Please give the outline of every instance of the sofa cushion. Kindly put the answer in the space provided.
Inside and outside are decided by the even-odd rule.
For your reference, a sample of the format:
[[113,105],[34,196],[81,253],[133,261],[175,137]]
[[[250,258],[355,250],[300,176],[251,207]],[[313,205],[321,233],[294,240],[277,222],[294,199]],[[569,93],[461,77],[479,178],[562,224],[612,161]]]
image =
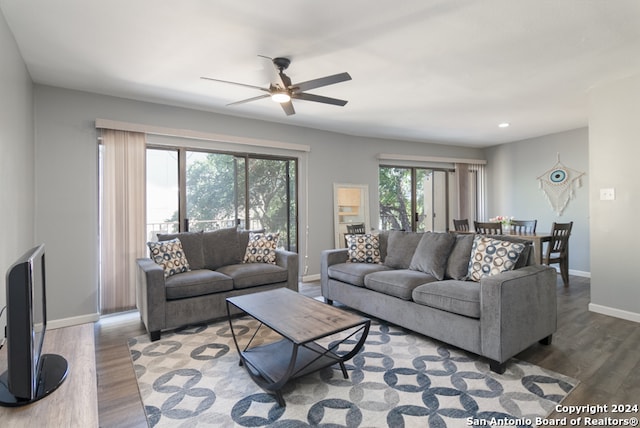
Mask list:
[[413,290],[420,285],[437,280],[433,276],[420,271],[410,270],[392,270],[372,273],[365,276],[364,281],[365,287],[369,289],[405,300],[411,300]]
[[380,251],[381,262],[385,263],[384,262],[386,259],[387,255],[388,237],[389,231],[385,230],[375,232],[378,234],[379,247]]
[[276,264],[276,252],[279,235],[279,233],[251,233],[248,242],[243,260],[244,263],[261,263]]
[[172,234],[157,234],[158,241],[168,241],[176,238],[180,239],[184,252],[189,263],[189,268],[195,270],[204,268],[203,247],[203,234],[202,230],[197,232],[187,232]]
[[468,270],[474,238],[474,234],[456,234],[456,239],[448,259],[444,277],[447,279],[466,280],[468,276]]
[[164,273],[164,277],[166,278],[179,273],[186,272],[190,270],[189,264],[184,252],[181,241],[177,238],[165,241],[149,242],[147,244],[150,250],[150,257],[154,262],[163,267]]
[[347,261],[351,263],[372,263],[376,264],[381,263],[378,235],[376,234],[353,234],[345,236],[347,243],[348,257]]
[[356,286],[364,287],[364,280],[365,276],[371,273],[376,272],[391,270],[391,268],[381,264],[355,263],[348,263],[340,263],[329,266],[327,273],[329,278],[338,280]]
[[444,280],[421,285],[417,287],[413,290],[412,297],[416,303],[428,306],[449,312],[458,314],[473,318],[480,318],[480,286],[476,283],[470,281]]
[[221,267],[216,271],[233,279],[233,288],[238,289],[242,289],[262,285],[271,284],[288,281],[288,270],[280,266],[268,263],[242,263]]
[[415,250],[410,264],[409,269],[420,271],[433,276],[438,280],[442,280],[445,274],[447,263],[452,247],[456,240],[455,235],[448,233],[427,232],[423,234]]
[[215,270],[222,266],[239,263],[242,261],[239,250],[238,231],[234,228],[225,228],[212,231],[203,232],[203,250],[204,266],[206,269]]
[[214,271],[203,269],[201,270],[193,270],[172,276],[165,281],[165,290],[167,300],[173,300],[210,294],[232,290],[233,288],[233,281],[230,277]]
[[469,278],[474,281],[480,281],[482,278],[498,274],[506,271],[513,270],[521,254],[525,247],[523,243],[516,243],[498,239],[494,237],[480,235],[476,235],[474,239],[468,271]]
[[399,231],[391,230],[388,235],[387,242],[386,257],[384,261],[384,264],[392,268],[399,269],[408,269],[416,248],[422,237],[423,233]]

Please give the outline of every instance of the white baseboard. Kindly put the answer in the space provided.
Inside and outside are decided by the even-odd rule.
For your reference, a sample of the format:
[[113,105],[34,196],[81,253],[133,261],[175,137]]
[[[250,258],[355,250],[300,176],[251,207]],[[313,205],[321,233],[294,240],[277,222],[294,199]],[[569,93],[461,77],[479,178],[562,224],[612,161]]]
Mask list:
[[52,320],[47,320],[47,329],[54,329],[67,327],[77,325],[88,323],[93,323],[99,320],[99,313],[89,314],[76,317],[67,318]]
[[569,273],[571,275],[573,275],[581,277],[591,278],[591,273],[586,271],[571,270],[570,268]]
[[588,307],[589,311],[618,318],[640,323],[640,314],[628,311],[596,304],[589,303]]
[[302,282],[307,283],[307,282],[311,282],[320,281],[321,277],[320,274],[315,274],[311,275],[307,275],[302,277]]

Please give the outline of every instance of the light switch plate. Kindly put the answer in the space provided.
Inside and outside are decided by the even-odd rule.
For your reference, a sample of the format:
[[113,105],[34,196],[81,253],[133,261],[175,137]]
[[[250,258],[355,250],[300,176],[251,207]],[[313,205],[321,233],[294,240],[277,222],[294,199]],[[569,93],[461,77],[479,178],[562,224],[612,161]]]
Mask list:
[[602,188],[604,189],[600,189],[600,200],[615,200],[615,189],[613,188]]

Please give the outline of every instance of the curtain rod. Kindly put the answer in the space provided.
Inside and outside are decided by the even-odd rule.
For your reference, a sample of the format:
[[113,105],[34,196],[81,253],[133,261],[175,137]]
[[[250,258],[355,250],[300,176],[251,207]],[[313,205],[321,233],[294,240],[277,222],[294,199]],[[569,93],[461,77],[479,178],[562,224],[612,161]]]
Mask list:
[[310,152],[310,146],[306,145],[246,137],[233,136],[213,133],[190,130],[131,123],[104,119],[95,119],[95,127],[98,129],[108,129],[135,132],[140,132],[145,134],[211,141],[255,146],[282,149],[306,152]]
[[487,164],[486,160],[475,159],[453,158],[446,157],[426,156],[405,155],[401,154],[391,154],[381,153],[376,157],[380,160],[410,161],[429,162],[455,163],[478,164]]

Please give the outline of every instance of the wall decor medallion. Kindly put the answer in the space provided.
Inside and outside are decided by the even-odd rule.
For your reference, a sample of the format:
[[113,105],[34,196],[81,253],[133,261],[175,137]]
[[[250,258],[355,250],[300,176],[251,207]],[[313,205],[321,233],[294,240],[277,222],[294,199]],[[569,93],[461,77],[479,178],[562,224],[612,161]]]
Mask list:
[[569,200],[575,198],[575,189],[581,187],[581,177],[586,173],[569,168],[562,163],[558,154],[556,164],[537,178],[540,187],[544,193],[552,208],[559,217],[561,215],[568,204]]

